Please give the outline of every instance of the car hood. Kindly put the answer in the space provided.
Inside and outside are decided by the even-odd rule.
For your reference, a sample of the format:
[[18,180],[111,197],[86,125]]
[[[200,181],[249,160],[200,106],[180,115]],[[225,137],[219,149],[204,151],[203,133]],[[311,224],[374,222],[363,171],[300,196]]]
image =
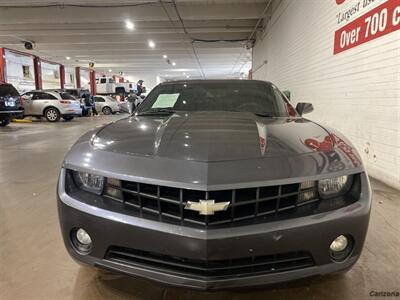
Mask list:
[[212,162],[251,159],[257,159],[265,157],[300,155],[311,152],[332,150],[333,144],[327,131],[317,124],[302,118],[262,118],[251,113],[221,112],[181,112],[166,116],[134,116],[117,121],[106,126],[98,132],[92,140],[92,147],[102,150],[130,155],[160,157],[175,159],[205,162]]

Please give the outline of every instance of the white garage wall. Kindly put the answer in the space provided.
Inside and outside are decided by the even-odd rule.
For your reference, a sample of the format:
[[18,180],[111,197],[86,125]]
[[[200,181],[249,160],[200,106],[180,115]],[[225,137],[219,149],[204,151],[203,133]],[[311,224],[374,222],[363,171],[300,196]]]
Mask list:
[[69,67],[65,68],[65,88],[74,88],[76,87],[75,72],[75,68],[67,68]]
[[84,69],[80,69],[80,74],[81,88],[85,89],[89,89],[90,91],[90,73],[89,71]]
[[[338,24],[336,15],[358,2],[357,0],[348,0],[341,6],[336,5],[335,0],[305,0],[299,1],[283,0],[270,22],[265,32],[259,35],[253,51],[253,78],[272,81],[283,90],[287,89],[291,91],[294,104],[298,102],[310,102],[314,104],[315,111],[306,117],[335,128],[342,132],[353,142],[360,152],[371,176],[372,176],[400,189],[400,30],[333,56],[334,32],[346,23]],[[353,17],[350,21],[386,1],[376,0],[374,4]]]
[[5,55],[6,65],[6,82],[13,84],[16,89],[21,93],[35,89],[35,79],[33,58],[29,56],[25,56],[14,53],[6,49]]
[[60,74],[59,70],[60,66],[55,64],[51,64],[46,62],[42,62],[41,64],[42,78],[42,85],[43,89],[59,89],[61,85],[60,80]]

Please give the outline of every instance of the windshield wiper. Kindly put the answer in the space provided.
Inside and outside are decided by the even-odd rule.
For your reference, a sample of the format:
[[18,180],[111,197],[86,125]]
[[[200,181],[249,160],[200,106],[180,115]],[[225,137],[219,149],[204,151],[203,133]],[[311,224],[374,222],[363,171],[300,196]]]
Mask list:
[[265,113],[261,112],[258,112],[254,113],[254,114],[261,117],[269,118],[273,118],[275,116],[271,113]]
[[138,113],[137,116],[148,116],[157,115],[169,115],[175,113],[175,111],[171,109],[167,108],[159,108],[161,109],[157,109],[141,112]]

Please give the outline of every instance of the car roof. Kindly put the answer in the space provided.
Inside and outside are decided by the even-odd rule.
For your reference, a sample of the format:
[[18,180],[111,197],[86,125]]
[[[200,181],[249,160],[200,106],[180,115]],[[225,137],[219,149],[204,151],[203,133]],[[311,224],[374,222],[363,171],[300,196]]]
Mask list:
[[[25,92],[24,94],[29,93],[36,92],[47,93],[55,95],[59,95],[59,91],[55,90],[51,90],[48,89],[44,90],[33,90]],[[60,91],[61,93],[61,90]]]

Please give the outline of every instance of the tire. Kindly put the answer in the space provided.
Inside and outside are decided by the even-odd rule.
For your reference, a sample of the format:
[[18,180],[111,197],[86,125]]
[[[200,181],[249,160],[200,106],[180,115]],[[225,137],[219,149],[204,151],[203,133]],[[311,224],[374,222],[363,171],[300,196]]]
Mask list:
[[0,127],[4,127],[8,125],[10,123],[11,119],[2,119],[4,120],[0,120]]
[[64,120],[68,122],[69,121],[73,120],[74,118],[74,116],[66,116],[62,117]]
[[61,117],[60,113],[57,108],[51,107],[49,108],[47,108],[44,113],[44,116],[48,122],[57,122],[59,121]]
[[106,106],[104,107],[103,107],[102,111],[104,115],[108,115],[112,114],[112,109],[110,107]]

